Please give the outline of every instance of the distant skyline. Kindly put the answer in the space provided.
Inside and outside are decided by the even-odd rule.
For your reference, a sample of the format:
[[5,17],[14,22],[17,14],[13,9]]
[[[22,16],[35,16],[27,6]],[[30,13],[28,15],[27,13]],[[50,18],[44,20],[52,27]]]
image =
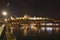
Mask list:
[[17,16],[15,15],[20,16],[22,16],[26,14],[33,16],[38,16],[47,17],[60,18],[60,1],[56,0],[0,0],[0,14],[1,14],[0,17],[2,15],[1,12],[4,10],[8,11],[8,13],[11,17],[11,14],[13,16]]

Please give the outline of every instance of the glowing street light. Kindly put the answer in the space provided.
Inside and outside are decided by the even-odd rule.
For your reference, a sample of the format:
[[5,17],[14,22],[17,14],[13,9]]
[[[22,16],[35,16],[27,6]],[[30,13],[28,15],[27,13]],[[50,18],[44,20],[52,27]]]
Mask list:
[[5,16],[7,15],[7,12],[6,13],[5,11],[1,13]]
[[4,21],[7,22],[7,12],[5,11],[3,11],[2,14],[4,16],[6,16],[6,19],[5,17]]

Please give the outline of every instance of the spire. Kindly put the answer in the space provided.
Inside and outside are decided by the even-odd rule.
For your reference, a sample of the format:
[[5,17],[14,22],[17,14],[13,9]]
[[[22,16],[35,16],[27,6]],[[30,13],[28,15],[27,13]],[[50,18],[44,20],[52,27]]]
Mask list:
[[30,16],[26,14],[24,15],[24,19],[28,19]]

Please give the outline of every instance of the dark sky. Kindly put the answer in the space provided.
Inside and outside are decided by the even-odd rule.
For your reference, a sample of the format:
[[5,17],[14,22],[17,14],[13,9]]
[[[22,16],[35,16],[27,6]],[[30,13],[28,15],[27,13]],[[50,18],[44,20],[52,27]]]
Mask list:
[[[49,17],[60,18],[59,15],[60,17],[60,1],[56,0],[0,0],[0,13],[1,15],[1,11],[5,10],[8,11],[9,15],[12,15],[17,16],[15,15],[20,16],[24,16],[22,15],[27,14],[33,16],[38,16]],[[9,3],[9,6],[7,8],[7,4]]]

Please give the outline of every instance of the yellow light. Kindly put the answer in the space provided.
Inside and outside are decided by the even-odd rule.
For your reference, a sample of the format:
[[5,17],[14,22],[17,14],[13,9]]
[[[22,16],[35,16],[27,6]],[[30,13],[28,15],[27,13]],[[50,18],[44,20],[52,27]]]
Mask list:
[[28,15],[24,15],[23,19],[28,19],[29,18]]
[[54,25],[51,23],[46,23],[46,25]]
[[37,29],[36,26],[35,28],[34,26],[33,28],[36,33]]
[[34,29],[34,26],[37,24],[31,24],[31,29]]
[[36,20],[35,16],[33,19],[34,20]]
[[39,20],[39,16],[38,18],[35,19]]
[[25,29],[23,30],[24,36],[27,36],[27,29]]
[[60,24],[56,24],[54,25],[58,25]]
[[42,17],[38,18],[41,20],[42,20]]
[[11,16],[12,21],[13,19],[13,17]]
[[15,18],[18,19],[19,19],[19,17]]
[[33,20],[33,18],[31,17],[28,19]]
[[57,31],[60,29],[57,27],[56,30]]
[[42,19],[45,20],[45,18]]

